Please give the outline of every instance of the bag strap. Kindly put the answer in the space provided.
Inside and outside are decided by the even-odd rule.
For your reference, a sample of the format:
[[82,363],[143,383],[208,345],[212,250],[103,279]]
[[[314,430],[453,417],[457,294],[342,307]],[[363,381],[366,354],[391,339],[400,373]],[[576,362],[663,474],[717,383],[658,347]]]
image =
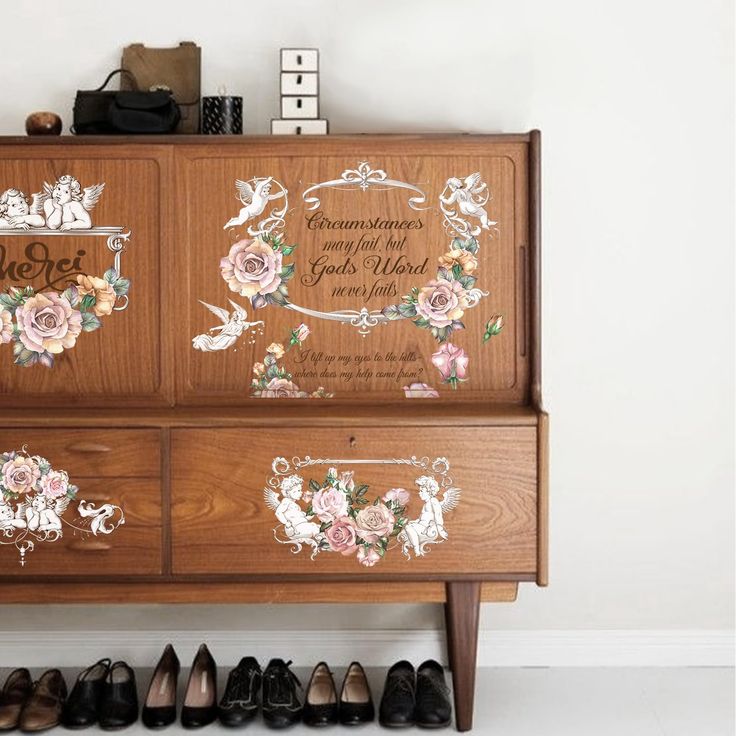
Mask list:
[[134,75],[129,71],[123,68],[118,68],[111,72],[107,77],[101,86],[94,91],[103,91],[110,81],[115,74],[127,75],[131,81],[136,92],[139,89],[137,81]]

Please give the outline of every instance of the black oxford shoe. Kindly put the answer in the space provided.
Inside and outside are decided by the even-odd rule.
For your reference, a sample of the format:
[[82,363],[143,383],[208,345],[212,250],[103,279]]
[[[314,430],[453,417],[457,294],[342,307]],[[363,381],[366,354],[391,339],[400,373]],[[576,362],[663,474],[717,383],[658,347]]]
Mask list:
[[186,728],[199,728],[211,724],[217,717],[216,664],[206,645],[201,644],[192,664],[181,714],[181,725]]
[[415,721],[414,711],[415,707],[415,672],[413,666],[407,661],[399,661],[388,670],[379,712],[379,721],[382,726],[392,728],[399,728],[413,726]]
[[433,660],[427,660],[418,667],[417,672],[415,719],[418,726],[425,728],[442,728],[450,725],[451,719],[451,706],[449,696],[449,689],[445,681],[444,671],[441,665]]
[[118,661],[111,665],[106,678],[99,710],[99,727],[104,730],[116,730],[124,728],[135,722],[138,717],[138,704],[137,689],[134,671],[124,661]]
[[370,689],[364,670],[358,662],[353,662],[349,667],[344,678],[340,694],[339,711],[339,722],[344,725],[357,725],[373,721],[375,716],[375,711]]
[[326,663],[321,661],[313,670],[307,689],[303,712],[303,722],[307,725],[315,727],[330,725],[338,723],[338,702],[336,689],[333,677]]
[[165,728],[176,720],[176,706],[177,686],[180,669],[180,663],[172,645],[168,644],[165,648],[154,671],[142,712],[142,722],[149,729]]
[[102,700],[105,682],[112,662],[108,658],[100,660],[80,673],[64,706],[62,716],[62,724],[68,729],[81,729],[89,727],[98,722],[99,708]]
[[242,727],[257,715],[262,681],[262,674],[260,666],[254,657],[244,657],[239,663],[229,674],[226,687],[218,708],[219,719],[222,724],[229,727]]
[[299,681],[289,668],[290,662],[285,662],[281,659],[271,659],[264,673],[262,703],[262,707],[264,722],[271,728],[278,729],[285,728],[301,720],[302,706],[298,692],[300,685]]

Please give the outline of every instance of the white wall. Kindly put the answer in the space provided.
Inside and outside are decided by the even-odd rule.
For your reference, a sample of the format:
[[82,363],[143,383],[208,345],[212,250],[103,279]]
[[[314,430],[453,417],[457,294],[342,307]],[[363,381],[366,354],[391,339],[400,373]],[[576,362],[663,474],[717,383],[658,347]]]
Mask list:
[[[507,1],[369,0],[315,0],[274,3],[127,0],[116,3],[65,3],[36,0],[3,8],[1,134],[20,134],[29,110],[58,110],[68,125],[74,89],[98,86],[130,41],[162,46],[191,39],[203,46],[203,92],[214,93],[220,84],[245,97],[247,132],[264,133],[277,110],[278,47],[319,46],[322,66],[322,108],[335,133],[425,131],[543,131],[544,390],[551,417],[551,585],[547,590],[524,586],[517,604],[485,607],[483,626],[502,629],[726,629],[733,626],[734,530],[734,219],[734,140],[733,8],[728,0]],[[53,611],[36,609],[11,616],[0,610],[3,626],[96,627],[239,628],[434,627],[442,621],[434,607],[396,607],[355,611],[353,607],[207,610],[143,608]]]

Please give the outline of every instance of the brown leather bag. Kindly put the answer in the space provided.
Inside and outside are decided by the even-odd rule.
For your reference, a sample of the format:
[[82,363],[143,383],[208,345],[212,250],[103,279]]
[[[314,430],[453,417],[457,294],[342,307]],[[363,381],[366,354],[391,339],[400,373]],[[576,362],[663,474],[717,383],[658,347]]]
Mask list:
[[[193,42],[181,42],[178,47],[168,48],[149,48],[140,43],[136,43],[124,48],[121,66],[133,74],[140,90],[163,88],[170,90],[180,109],[181,119],[174,132],[185,134],[198,134],[200,129],[201,49]],[[130,81],[123,79],[120,88],[129,89]]]

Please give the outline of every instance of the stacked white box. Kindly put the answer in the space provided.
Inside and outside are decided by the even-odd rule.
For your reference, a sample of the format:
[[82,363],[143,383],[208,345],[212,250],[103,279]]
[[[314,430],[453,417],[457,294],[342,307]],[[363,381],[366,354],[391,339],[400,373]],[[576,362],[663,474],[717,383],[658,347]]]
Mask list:
[[281,103],[280,118],[271,120],[271,134],[278,135],[323,134],[328,133],[328,121],[319,117],[319,49],[281,49],[281,66],[280,83]]

